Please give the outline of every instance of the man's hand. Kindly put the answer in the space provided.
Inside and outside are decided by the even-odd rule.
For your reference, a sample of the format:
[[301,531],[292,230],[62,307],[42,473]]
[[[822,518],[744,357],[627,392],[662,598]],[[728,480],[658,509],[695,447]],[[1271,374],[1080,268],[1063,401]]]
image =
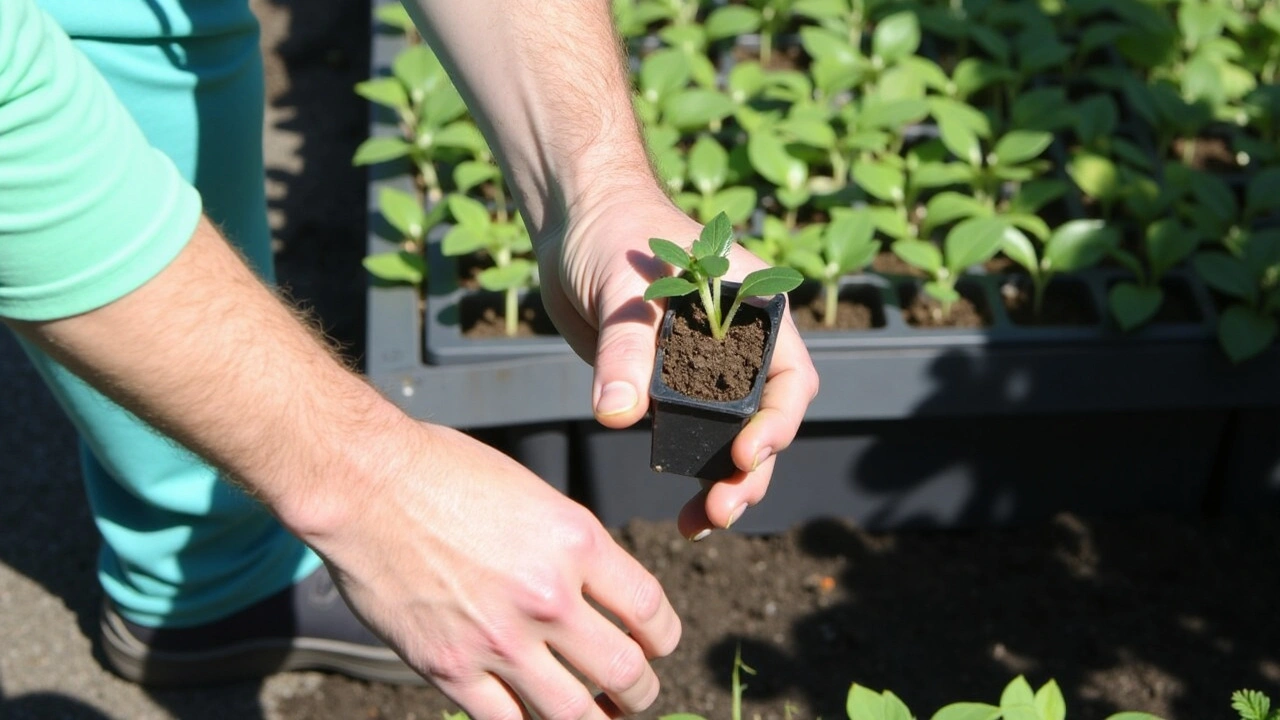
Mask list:
[[[651,706],[660,686],[648,659],[670,654],[680,637],[680,622],[656,579],[616,544],[593,515],[499,452],[446,428],[420,425],[423,446],[402,448],[386,481],[329,528],[306,539],[323,554],[346,598],[367,622],[416,669],[475,718],[520,718],[524,707],[541,718],[606,718],[617,709],[632,715]],[[581,673],[610,699],[598,705],[571,670]],[[588,597],[621,622],[621,629],[589,602]]]
[[[672,269],[652,256],[647,240],[660,236],[686,246],[696,239],[701,228],[652,187],[621,193],[596,205],[570,208],[568,226],[537,241],[543,299],[553,320],[576,352],[596,368],[591,399],[597,420],[609,428],[626,428],[641,419],[648,409],[648,386],[656,351],[655,340],[661,317],[661,306],[641,300],[645,289],[653,279],[669,274]],[[685,507],[679,517],[679,528],[686,537],[696,537],[712,528],[730,526],[746,508],[762,500],[770,481],[776,455],[792,442],[807,408],[818,390],[818,377],[795,326],[787,314],[777,342],[760,409],[735,440],[731,454],[740,472],[725,481],[708,484]],[[734,246],[728,279],[735,280],[767,265],[740,246]]]

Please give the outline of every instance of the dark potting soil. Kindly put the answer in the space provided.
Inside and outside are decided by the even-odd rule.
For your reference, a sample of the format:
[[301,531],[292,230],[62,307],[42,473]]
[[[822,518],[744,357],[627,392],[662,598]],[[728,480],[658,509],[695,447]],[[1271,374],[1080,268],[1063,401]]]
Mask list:
[[[469,339],[487,339],[507,337],[504,315],[504,299],[501,293],[480,292],[464,296],[460,304],[460,325],[463,336]],[[539,294],[530,291],[521,301],[518,308],[518,321],[516,337],[524,337],[558,335],[557,330],[544,309]]]
[[1023,277],[1001,285],[1001,296],[1010,320],[1017,325],[1042,326],[1069,326],[1096,325],[1099,321],[1099,316],[1087,287],[1079,283],[1052,281],[1046,289],[1040,315],[1034,313],[1034,294],[1030,280]]
[[870,288],[851,288],[842,293],[838,300],[835,320],[833,325],[826,325],[825,320],[825,304],[822,292],[818,292],[809,297],[793,298],[792,317],[798,329],[807,332],[814,332],[848,330],[867,330],[884,326],[883,309],[864,293],[857,291],[867,289],[873,295],[876,291]]
[[[1148,711],[1168,720],[1229,720],[1231,691],[1249,687],[1280,697],[1280,619],[1273,602],[1280,593],[1280,526],[1275,515],[1200,521],[1165,516],[1092,520],[1062,514],[1051,521],[1020,528],[870,533],[839,521],[815,521],[771,537],[721,531],[696,544],[681,538],[673,522],[634,522],[612,533],[622,546],[658,577],[683,623],[682,643],[672,655],[654,662],[663,689],[653,708],[637,717],[650,720],[676,712],[695,712],[710,720],[730,718],[732,663],[736,649],[756,674],[744,676],[743,717],[762,720],[839,720],[850,683],[895,691],[921,719],[950,702],[998,702],[1003,686],[1020,673],[1037,687],[1052,678],[1062,687],[1071,720],[1101,720],[1121,710]],[[458,707],[433,688],[399,688],[325,675],[310,690],[283,701],[275,710],[280,720],[433,719]],[[771,492],[784,492],[781,482],[803,478],[776,478]]]
[[748,395],[762,364],[768,320],[764,310],[745,304],[740,306],[724,339],[718,340],[711,336],[706,314],[700,303],[680,303],[670,335],[665,342],[662,379],[672,389],[694,398],[717,401],[733,401]]
[[949,315],[944,315],[941,303],[922,291],[912,291],[907,296],[908,300],[902,310],[904,319],[912,326],[926,328],[979,328],[989,326],[991,322],[990,317],[961,290],[962,297],[951,304]]

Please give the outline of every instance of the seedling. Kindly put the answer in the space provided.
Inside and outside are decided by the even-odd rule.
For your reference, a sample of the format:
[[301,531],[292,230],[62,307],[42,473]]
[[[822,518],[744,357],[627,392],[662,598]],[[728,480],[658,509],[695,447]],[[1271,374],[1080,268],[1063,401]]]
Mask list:
[[925,272],[930,277],[924,286],[924,292],[941,303],[941,318],[949,318],[952,305],[961,297],[956,288],[957,283],[967,268],[987,261],[999,251],[1004,237],[1010,227],[1007,222],[994,218],[970,218],[956,224],[948,233],[944,242],[945,252],[932,242],[921,240],[898,240],[891,245],[892,252],[909,264]]
[[1035,244],[1018,228],[1010,227],[1003,236],[1002,247],[1004,254],[1027,270],[1033,283],[1033,311],[1037,318],[1042,314],[1045,291],[1056,274],[1078,272],[1097,264],[1118,242],[1120,233],[1099,220],[1076,220],[1068,222],[1054,230],[1044,242],[1042,250],[1038,251]]
[[1192,261],[1193,266],[1205,283],[1231,300],[1219,319],[1218,336],[1221,347],[1234,362],[1240,362],[1264,351],[1276,339],[1280,314],[1280,232],[1274,229],[1249,234],[1235,253],[1208,251],[1196,254]]
[[1152,224],[1146,231],[1143,246],[1145,261],[1123,248],[1115,247],[1110,250],[1110,255],[1134,275],[1134,280],[1117,283],[1108,292],[1108,303],[1113,315],[1123,330],[1128,331],[1143,325],[1155,315],[1165,300],[1161,281],[1166,272],[1190,256],[1201,241],[1201,235],[1172,218],[1164,218]]
[[1231,703],[1233,709],[1237,711],[1241,720],[1280,720],[1280,708],[1272,708],[1270,698],[1262,692],[1247,689],[1236,691],[1232,694]]
[[766,297],[788,292],[801,284],[803,276],[793,268],[773,267],[752,272],[744,278],[726,313],[721,310],[721,279],[728,272],[730,264],[727,256],[734,243],[732,226],[725,213],[720,213],[706,225],[688,252],[670,240],[652,238],[648,243],[655,256],[682,271],[680,275],[661,278],[652,282],[643,295],[646,301],[662,298],[678,297],[697,292],[707,316],[712,336],[718,340],[723,340],[742,301],[749,297]]
[[385,188],[380,191],[378,202],[381,213],[387,221],[401,236],[399,250],[373,254],[364,258],[362,263],[370,274],[383,282],[421,286],[426,276],[426,264],[423,252],[426,233],[443,219],[446,208],[443,204],[434,205],[430,213],[425,211],[416,195],[392,188]]
[[818,232],[797,235],[797,244],[787,254],[787,261],[808,278],[818,281],[823,289],[823,324],[827,327],[835,327],[839,295],[839,281],[844,276],[865,269],[874,259],[881,245],[874,237],[875,230],[873,218],[866,208],[852,209],[841,208],[833,210],[832,221]]
[[755,189],[745,185],[729,185],[732,174],[742,174],[732,166],[730,155],[720,143],[710,136],[704,134],[699,137],[690,150],[687,159],[687,175],[696,192],[685,192],[676,196],[677,204],[704,224],[720,212],[726,213],[732,225],[739,225],[747,221],[758,203]]
[[515,336],[518,329],[518,304],[521,291],[537,286],[537,265],[527,255],[532,252],[532,243],[523,223],[518,215],[513,220],[505,222],[496,221],[482,204],[470,198],[456,194],[448,196],[447,205],[456,223],[442,240],[442,253],[447,256],[458,256],[480,251],[485,252],[493,260],[493,265],[478,274],[477,280],[483,289],[504,294],[504,328],[507,336]]

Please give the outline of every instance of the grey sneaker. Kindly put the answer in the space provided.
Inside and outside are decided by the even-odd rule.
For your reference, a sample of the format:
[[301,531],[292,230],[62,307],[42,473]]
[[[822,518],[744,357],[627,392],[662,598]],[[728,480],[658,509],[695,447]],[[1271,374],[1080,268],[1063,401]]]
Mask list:
[[426,683],[353,615],[334,585],[324,566],[293,586],[224,619],[196,627],[172,629],[143,627],[123,618],[108,599],[104,604],[101,619],[103,646],[109,668],[127,680],[153,687],[206,686],[260,678],[277,672],[297,670],[330,671],[361,679],[397,684],[421,685]]

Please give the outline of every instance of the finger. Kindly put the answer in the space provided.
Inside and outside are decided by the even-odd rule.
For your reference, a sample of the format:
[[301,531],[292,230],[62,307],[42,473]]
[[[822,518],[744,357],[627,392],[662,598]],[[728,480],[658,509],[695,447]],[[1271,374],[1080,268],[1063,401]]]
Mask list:
[[575,720],[607,720],[608,716],[582,682],[577,678],[545,647],[531,649],[520,656],[524,659],[521,665],[504,674],[504,679],[514,692],[523,699],[532,714],[544,720],[570,719]]
[[677,525],[682,535],[693,541],[704,539],[713,530],[730,528],[753,506],[763,499],[769,487],[774,467],[775,459],[771,457],[762,463],[760,467],[749,473],[739,472],[727,479],[715,482],[705,482],[703,490],[685,504],[678,516]]
[[541,296],[546,310],[557,330],[579,357],[589,364],[594,362],[598,337],[597,330],[585,321],[575,305],[564,293],[544,288]]
[[441,692],[458,704],[470,718],[503,718],[531,720],[531,716],[521,701],[512,690],[491,674],[482,676],[465,682],[447,682],[433,677],[432,681]]
[[602,555],[587,570],[583,591],[619,620],[649,658],[663,657],[671,653],[678,643],[681,633],[680,621],[658,580],[634,558],[614,545],[611,552]]
[[640,645],[594,608],[584,601],[561,637],[551,642],[554,649],[573,667],[579,670],[625,714],[635,714],[644,711],[657,699],[659,682]]
[[643,417],[648,408],[648,385],[653,368],[656,350],[655,340],[660,316],[653,304],[642,301],[642,288],[637,287],[636,293],[602,302],[601,324],[594,362],[593,405],[596,419],[608,428],[623,428],[631,426]]
[[818,376],[799,336],[788,320],[779,339],[759,409],[734,440],[732,455],[735,465],[742,470],[749,472],[760,466],[770,457],[789,446],[797,433],[808,407],[818,392]]

